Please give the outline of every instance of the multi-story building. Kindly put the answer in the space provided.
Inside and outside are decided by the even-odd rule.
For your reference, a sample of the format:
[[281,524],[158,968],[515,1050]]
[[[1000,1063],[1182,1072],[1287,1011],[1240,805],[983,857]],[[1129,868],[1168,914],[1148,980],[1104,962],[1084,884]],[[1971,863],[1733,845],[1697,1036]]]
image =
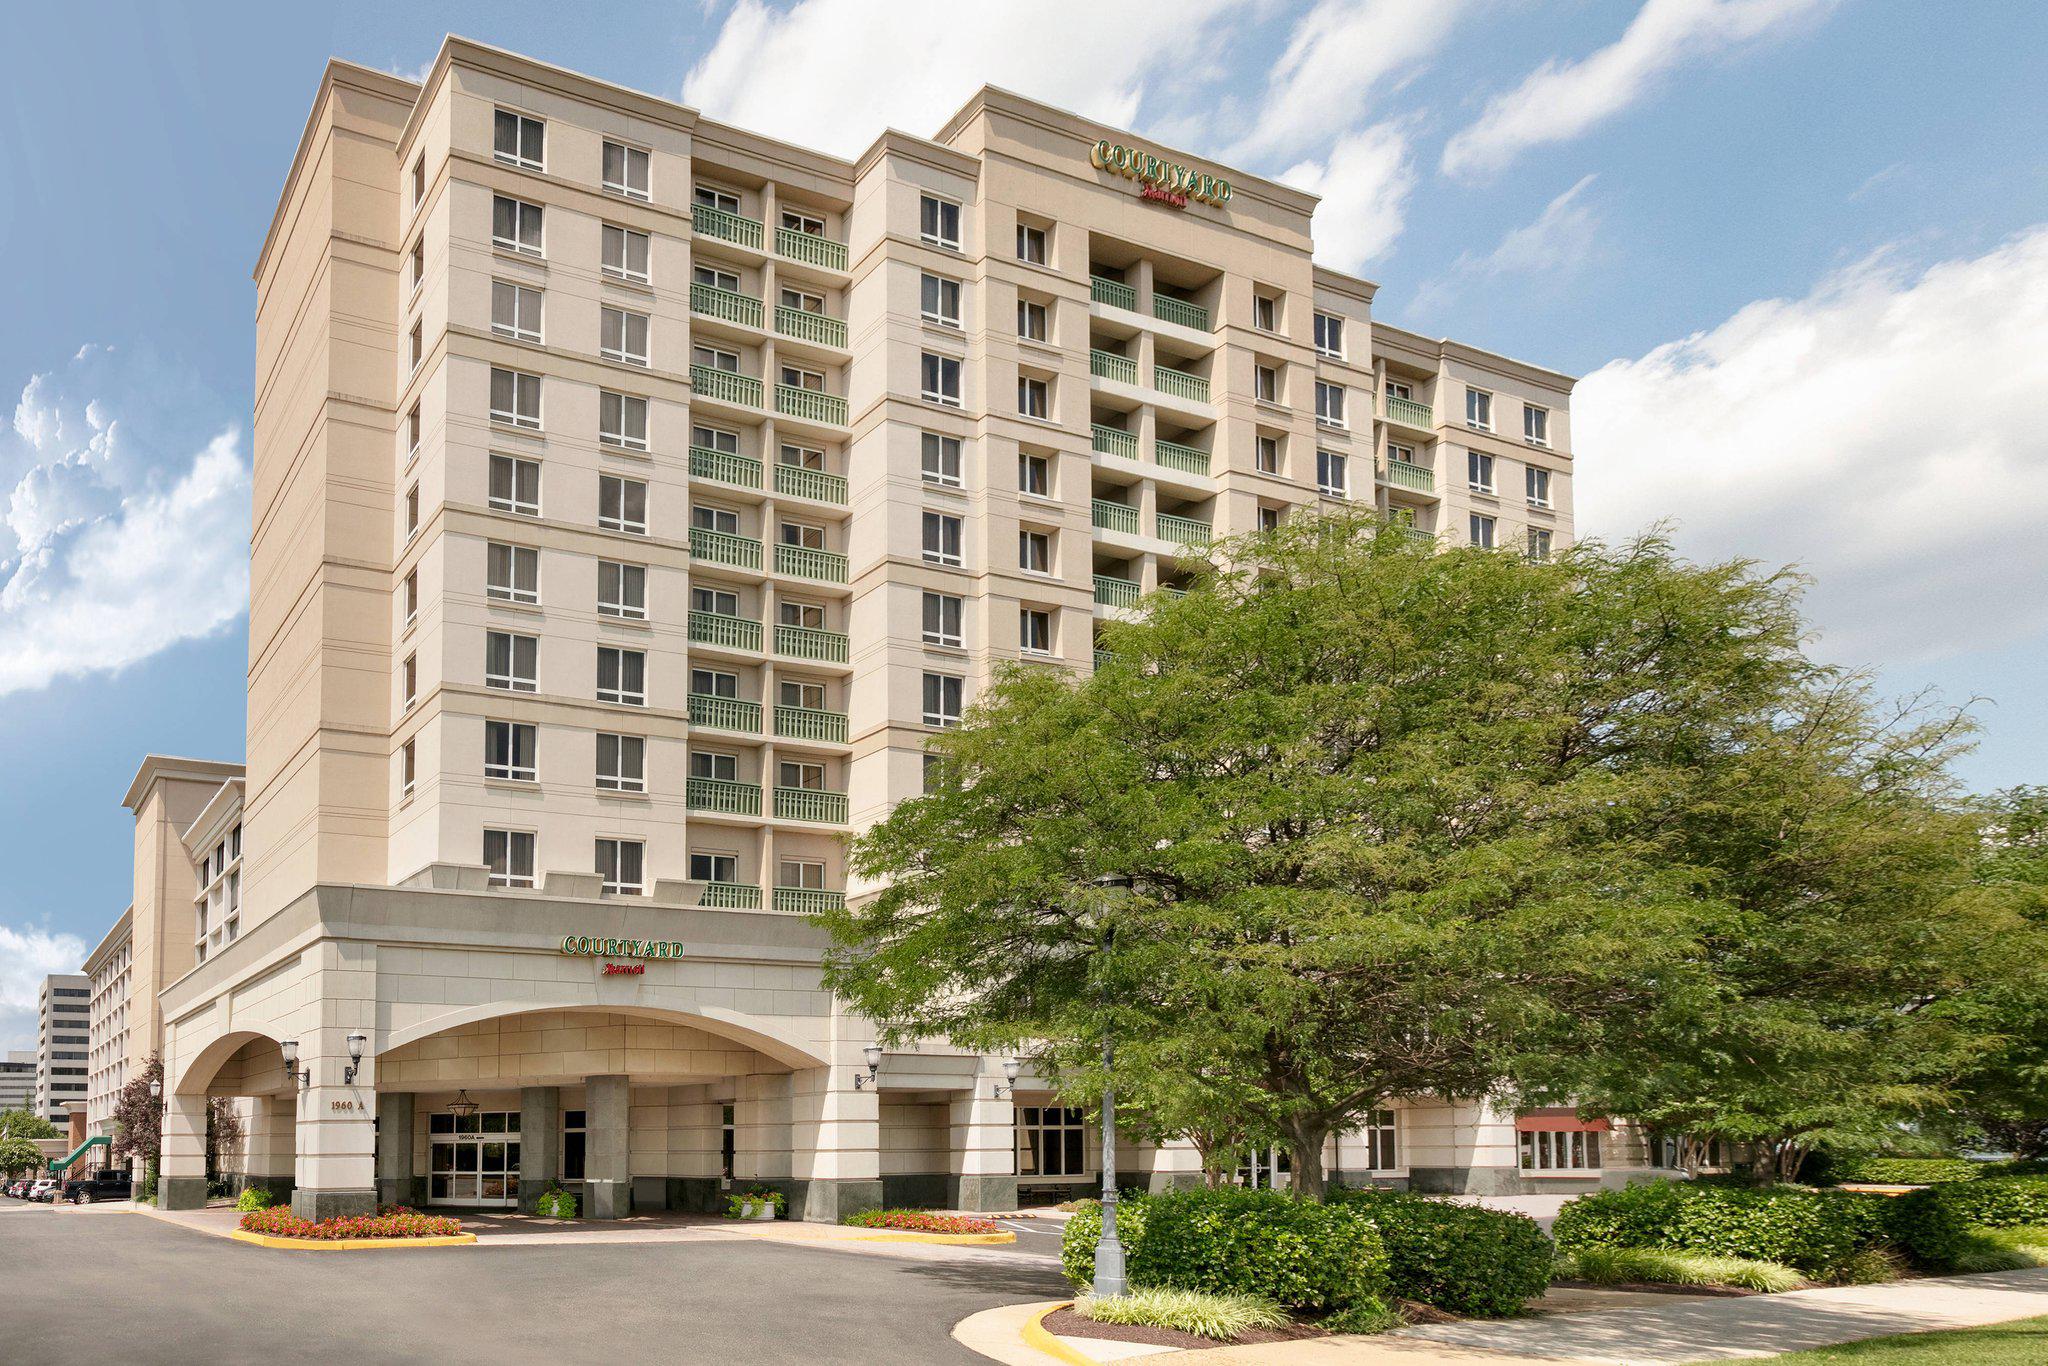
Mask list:
[[36,1054],[31,1051],[11,1051],[0,1059],[0,1112],[19,1110],[32,1110],[35,1103],[37,1064]]
[[89,1040],[90,980],[82,974],[54,974],[44,977],[38,996],[38,1042],[36,1058],[35,1110],[61,1128],[68,1124],[67,1103],[86,1101]]
[[[1328,506],[1364,504],[1428,537],[1547,551],[1570,540],[1570,377],[1374,323],[1372,284],[1313,264],[1312,196],[987,87],[929,140],[890,131],[852,162],[722,125],[676,104],[452,37],[421,84],[336,61],[327,69],[259,260],[247,805],[233,929],[161,995],[170,1079],[162,1186],[170,1203],[193,1199],[205,1092],[253,1096],[251,1177],[294,1186],[302,1213],[361,1208],[385,1198],[510,1205],[562,1179],[601,1217],[635,1206],[703,1205],[726,1180],[778,1183],[805,1218],[880,1198],[1002,1208],[1025,1187],[1087,1180],[1094,1141],[1037,1079],[937,1043],[889,1055],[819,984],[823,934],[801,914],[848,896],[845,838],[921,788],[926,745],[1009,660],[1091,668],[1097,621],[1187,581],[1186,551]],[[1340,1170],[1456,1187],[1518,1187],[1514,1118],[1418,1101],[1335,1148]],[[1601,1180],[1596,1142],[1544,1143],[1531,1173]],[[1141,1153],[1153,1181],[1185,1178],[1191,1152]]]
[[134,999],[135,980],[132,932],[133,906],[123,912],[85,961],[84,970],[91,983],[86,1124],[90,1135],[111,1135],[116,1100],[128,1076],[131,1008],[139,1010],[142,1003]]

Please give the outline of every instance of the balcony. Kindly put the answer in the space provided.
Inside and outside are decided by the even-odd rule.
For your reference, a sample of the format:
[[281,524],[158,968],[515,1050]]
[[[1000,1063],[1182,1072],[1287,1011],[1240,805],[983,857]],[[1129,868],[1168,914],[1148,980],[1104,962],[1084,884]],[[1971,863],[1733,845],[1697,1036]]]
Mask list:
[[693,313],[752,328],[762,327],[763,307],[761,299],[701,283],[693,283],[691,287],[690,306]]
[[759,251],[763,243],[763,224],[759,221],[707,205],[693,205],[693,230],[696,234],[724,241]]
[[750,489],[759,489],[762,484],[762,466],[760,461],[753,458],[694,445],[689,448],[690,473],[692,477]]
[[1134,460],[1138,459],[1138,437],[1134,433],[1094,423],[1091,428],[1091,448],[1095,452]]
[[1138,376],[1138,366],[1135,359],[1098,350],[1090,350],[1091,375],[1097,378],[1136,385]]
[[1159,320],[1203,332],[1212,330],[1209,309],[1169,296],[1155,293],[1153,303],[1154,316]]
[[849,498],[846,478],[806,467],[778,463],[775,467],[774,486],[778,494],[809,499],[844,506]]
[[1165,468],[1192,474],[1205,476],[1209,474],[1210,457],[1208,453],[1180,443],[1160,439],[1155,441],[1154,452],[1155,463]]
[[1436,537],[1434,533],[1428,530],[1410,525],[1403,525],[1401,529],[1405,537],[1412,543],[1433,547],[1436,543]]
[[777,705],[774,710],[774,725],[776,737],[830,743],[846,743],[848,736],[848,719],[845,713],[792,706]]
[[1386,415],[1388,420],[1412,427],[1424,429],[1433,429],[1433,411],[1429,405],[1389,395],[1385,399]]
[[1167,395],[1205,404],[1209,401],[1209,383],[1206,378],[1164,366],[1154,366],[1154,388]]
[[778,543],[775,547],[774,566],[776,573],[824,582],[844,584],[847,579],[847,560],[843,554],[805,547]]
[[1136,607],[1142,592],[1139,582],[1099,574],[1094,576],[1093,600],[1097,605],[1114,608]]
[[1209,523],[1190,518],[1159,512],[1156,516],[1156,534],[1161,539],[1195,547],[1207,547],[1211,538],[1211,527]]
[[787,306],[778,306],[774,311],[775,332],[794,339],[845,350],[847,344],[847,327],[843,320]]
[[736,909],[758,909],[761,904],[761,889],[758,885],[720,882],[706,882],[699,904],[703,908]]
[[803,914],[818,914],[844,909],[845,895],[844,891],[793,887],[777,887],[773,889],[774,910]]
[[1090,297],[1093,302],[1130,311],[1136,311],[1137,297],[1135,289],[1127,284],[1100,276],[1090,276]]
[[848,637],[843,633],[793,625],[777,624],[774,631],[775,654],[789,658],[832,663],[846,663],[848,658]]
[[825,824],[846,824],[848,817],[848,797],[846,793],[807,788],[778,787],[774,788],[774,814],[776,818]]
[[760,734],[763,709],[757,702],[706,694],[691,693],[688,697],[690,724],[743,733]]
[[760,785],[692,775],[686,781],[686,809],[716,814],[743,816],[759,816],[761,811],[761,790]]
[[1390,486],[1427,494],[1434,492],[1434,475],[1430,468],[1404,460],[1390,457],[1386,462],[1384,479]]
[[690,371],[693,388],[699,397],[716,400],[757,409],[762,407],[762,385],[759,379],[712,367],[692,365]]
[[775,409],[780,414],[809,421],[838,426],[847,425],[847,401],[842,397],[800,387],[777,384]]
[[1127,505],[1098,499],[1092,501],[1092,525],[1098,529],[1132,535],[1138,534],[1138,510]]
[[688,617],[688,637],[691,643],[744,651],[758,652],[762,644],[762,623],[757,620],[693,610]]
[[701,528],[692,528],[690,540],[691,556],[701,563],[721,565],[758,571],[762,566],[762,543],[757,539]]
[[778,227],[775,236],[775,254],[790,260],[842,273],[847,270],[848,260],[847,248],[844,244],[816,235],[785,227]]
[[1093,667],[1098,670],[1106,666],[1114,657],[1112,651],[1097,646],[1093,651]]

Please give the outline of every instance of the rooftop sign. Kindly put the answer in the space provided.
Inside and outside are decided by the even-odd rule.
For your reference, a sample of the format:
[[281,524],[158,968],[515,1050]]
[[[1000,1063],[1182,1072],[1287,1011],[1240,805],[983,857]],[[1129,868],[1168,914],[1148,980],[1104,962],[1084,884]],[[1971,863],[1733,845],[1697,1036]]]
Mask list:
[[1182,206],[1191,198],[1219,205],[1228,203],[1232,190],[1229,181],[1121,144],[1113,143],[1105,139],[1097,142],[1091,150],[1090,159],[1094,166],[1141,182],[1143,196]]

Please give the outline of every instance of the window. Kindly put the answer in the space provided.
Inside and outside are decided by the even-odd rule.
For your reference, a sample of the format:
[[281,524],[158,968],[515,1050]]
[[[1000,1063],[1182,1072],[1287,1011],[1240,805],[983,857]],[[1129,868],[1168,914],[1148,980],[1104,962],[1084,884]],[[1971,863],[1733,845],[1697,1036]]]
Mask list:
[[602,528],[643,535],[647,533],[647,485],[642,481],[610,475],[600,475],[598,523]]
[[488,499],[491,509],[527,516],[538,516],[540,511],[540,464],[536,461],[497,453],[490,455]]
[[778,451],[778,461],[782,466],[810,470],[823,471],[825,464],[825,457],[822,449],[782,443]]
[[607,140],[602,147],[602,185],[606,191],[642,200],[650,199],[650,156],[647,151]]
[[778,870],[778,886],[809,890],[822,890],[825,886],[825,866],[822,860],[798,859],[780,859]]
[[1281,511],[1279,507],[1261,504],[1257,507],[1256,530],[1261,533],[1277,530],[1281,521]]
[[1348,474],[1348,457],[1341,453],[1318,449],[1317,455],[1318,481],[1319,493],[1338,498],[1347,498],[1349,493]]
[[1047,456],[1020,451],[1019,460],[1019,488],[1022,492],[1042,497],[1051,497],[1051,463]]
[[645,774],[645,741],[643,737],[606,733],[596,735],[595,786],[601,790],[639,793],[646,791]]
[[639,451],[648,450],[648,404],[645,398],[600,390],[600,422],[599,439],[602,444]]
[[926,320],[957,328],[961,326],[960,285],[957,281],[926,273],[921,275],[920,288],[920,302],[921,314]]
[[485,724],[485,777],[524,781],[536,781],[535,759],[537,736],[536,727],[530,724],[488,720]]
[[961,469],[961,442],[955,438],[927,432],[922,434],[921,443],[922,473],[926,481],[957,487],[963,484]]
[[1020,608],[1020,649],[1026,653],[1049,654],[1052,650],[1052,614],[1047,609]]
[[1489,494],[1495,493],[1495,459],[1491,455],[1476,451],[1468,451],[1468,486],[1471,491]]
[[418,701],[418,666],[416,654],[408,654],[401,663],[401,698],[403,707],[410,710]]
[[739,436],[736,431],[708,426],[692,426],[691,445],[721,454],[737,454],[739,450]]
[[923,723],[932,726],[946,727],[957,726],[961,721],[964,680],[958,676],[926,672],[923,676]]
[[1020,531],[1020,568],[1030,572],[1050,573],[1051,539],[1047,532],[1025,529]]
[[646,595],[646,570],[644,566],[602,561],[598,565],[598,590],[597,611],[599,615],[625,619],[642,620],[647,618]]
[[1388,398],[1407,400],[1412,399],[1412,389],[1408,383],[1388,380],[1385,386],[1385,393]]
[[501,280],[494,280],[492,284],[492,332],[532,343],[541,341],[542,291]]
[[729,590],[704,587],[691,587],[691,611],[736,618],[739,614],[739,601],[737,593]]
[[1494,517],[1475,513],[1469,515],[1469,541],[1472,545],[1484,548],[1493,548],[1495,544],[1496,521]]
[[1253,298],[1252,327],[1268,332],[1278,332],[1278,299],[1270,295],[1255,293]]
[[544,126],[541,120],[501,109],[495,112],[494,129],[494,155],[497,160],[537,171],[543,167]]
[[1551,471],[1528,465],[1525,469],[1525,480],[1526,500],[1529,506],[1548,509],[1552,506],[1550,493],[1551,479]]
[[788,209],[782,209],[779,216],[780,226],[784,229],[814,236],[823,236],[825,232],[825,224],[823,218]]
[[422,437],[422,413],[420,403],[415,402],[407,413],[407,444],[408,458],[417,455]]
[[1279,474],[1281,464],[1281,440],[1277,435],[1260,434],[1255,437],[1255,466],[1260,473]]
[[489,868],[488,886],[501,888],[532,889],[535,885],[534,861],[535,835],[530,832],[486,829],[483,833],[483,860]]
[[959,596],[926,591],[923,595],[923,641],[928,644],[951,647],[963,646],[963,599]]
[[424,200],[425,184],[425,176],[424,153],[414,163],[411,176],[411,201],[416,210]]
[[961,535],[962,521],[958,516],[926,511],[923,515],[923,559],[929,562],[957,566],[963,564]]
[[709,346],[692,346],[692,366],[732,374],[740,373],[739,357],[737,353]]
[[1366,1112],[1357,1133],[1365,1142],[1367,1153],[1367,1169],[1375,1171],[1390,1171],[1400,1166],[1397,1142],[1397,1122],[1395,1112],[1389,1109],[1376,1109]]
[[583,1180],[585,1175],[587,1143],[586,1110],[563,1110],[562,1118],[561,1179],[574,1182]]
[[1345,403],[1347,390],[1342,386],[1318,381],[1316,385],[1316,414],[1319,423],[1340,428],[1347,427]]
[[920,198],[920,236],[925,242],[956,250],[961,246],[961,210],[959,204],[927,195]]
[[1524,433],[1525,441],[1533,445],[1547,447],[1549,443],[1548,432],[1548,410],[1537,406],[1524,404]]
[[596,842],[596,869],[603,878],[602,893],[606,895],[643,895],[644,842],[600,837]]
[[1601,1168],[1600,1135],[1596,1132],[1533,1131],[1519,1134],[1520,1166],[1523,1171],[1595,1171]]
[[419,596],[418,573],[416,569],[407,573],[402,586],[402,600],[405,624],[409,627],[416,622],[419,609]]
[[418,371],[423,359],[423,322],[415,321],[408,335],[408,365],[410,371]]
[[921,396],[924,400],[954,407],[961,407],[961,388],[960,381],[961,363],[958,359],[925,352],[921,358]]
[[414,793],[416,785],[416,741],[408,740],[402,745],[400,753],[400,791],[401,799],[410,798]]
[[1019,299],[1017,314],[1017,331],[1021,338],[1042,342],[1048,341],[1048,313],[1045,303]]
[[739,698],[739,679],[737,674],[726,670],[696,668],[691,670],[689,692],[694,695],[731,699]]
[[603,273],[612,277],[645,284],[650,280],[649,250],[650,242],[648,234],[606,223],[602,228],[601,261]]
[[722,853],[692,852],[689,856],[689,876],[691,880],[709,883],[730,884],[738,881],[737,856]]
[[541,376],[493,367],[490,378],[490,417],[492,421],[529,429],[538,429],[541,425]]
[[700,185],[693,188],[693,203],[726,213],[737,214],[740,210],[740,200],[736,194],[709,186]]
[[1276,368],[1262,364],[1256,364],[1254,368],[1254,393],[1255,399],[1272,402],[1277,402],[1278,384],[1278,373]]
[[1019,223],[1016,230],[1017,248],[1017,258],[1028,263],[1043,265],[1047,264],[1048,250],[1048,235],[1046,229]]
[[1049,382],[1044,379],[1020,375],[1018,382],[1018,411],[1022,415],[1040,419],[1049,419]]
[[498,248],[536,256],[543,255],[543,211],[541,206],[503,196],[493,196],[493,245]]
[[806,390],[812,392],[825,392],[825,378],[822,372],[810,370],[790,365],[781,365],[779,369],[779,382],[782,387]]
[[1340,358],[1344,356],[1344,320],[1338,316],[1317,312],[1314,316],[1314,342],[1316,350],[1325,355]]
[[416,483],[408,487],[404,500],[404,526],[405,538],[408,543],[418,534],[421,510],[419,487]]
[[645,706],[645,654],[641,651],[612,646],[598,646],[597,651],[597,700],[637,706]]
[[646,314],[604,306],[601,310],[601,331],[600,352],[604,358],[642,366],[649,365],[648,341],[649,319]]
[[823,683],[799,679],[783,678],[778,681],[778,704],[783,707],[814,711],[826,710],[826,689]]
[[738,781],[738,759],[734,754],[707,750],[693,750],[690,755],[689,777],[726,782]]
[[1492,394],[1486,391],[1468,388],[1467,392],[1466,419],[1467,425],[1477,429],[1489,431],[1493,429],[1491,412]]
[[691,524],[694,529],[710,531],[725,535],[736,535],[740,527],[737,513],[729,509],[701,503],[691,506]]
[[823,316],[824,312],[824,299],[822,295],[800,289],[781,286],[778,294],[780,306],[807,314]]
[[485,682],[486,687],[531,693],[537,690],[537,637],[492,631],[486,635]]
[[409,255],[410,288],[415,294],[420,289],[424,281],[425,246],[423,236],[414,243]]
[[1548,528],[1527,528],[1526,557],[1530,560],[1539,562],[1548,560],[1551,554],[1553,534]]
[[1021,1106],[1016,1109],[1016,1171],[1020,1177],[1082,1176],[1087,1174],[1084,1115],[1079,1108]]
[[487,598],[532,604],[538,602],[538,553],[536,549],[491,542],[487,548]]
[[785,520],[780,523],[780,537],[782,545],[822,551],[825,547],[825,534],[822,526]]

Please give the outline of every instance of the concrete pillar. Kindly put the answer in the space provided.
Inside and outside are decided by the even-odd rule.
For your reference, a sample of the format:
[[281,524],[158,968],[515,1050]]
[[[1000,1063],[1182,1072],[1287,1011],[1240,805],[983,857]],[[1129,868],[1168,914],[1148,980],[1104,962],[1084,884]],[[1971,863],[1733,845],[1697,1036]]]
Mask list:
[[380,1204],[416,1205],[423,1202],[424,1192],[417,1188],[415,1166],[416,1097],[410,1092],[388,1092],[377,1095],[377,1134],[375,1173],[377,1197]]
[[1008,1095],[996,1099],[993,1092],[998,1079],[992,1075],[977,1075],[975,1090],[948,1103],[949,1150],[948,1205],[956,1209],[980,1211],[1014,1211],[1018,1206],[1018,1181],[1015,1171],[1015,1106]]
[[789,1217],[836,1224],[845,1214],[882,1206],[878,1087],[871,1085],[857,1090],[852,1084],[853,1064],[837,1068],[813,1068],[792,1074],[789,1079],[791,1180],[796,1188],[790,1199]]
[[374,1091],[363,1076],[354,1085],[339,1085],[343,1061],[329,1057],[313,1062],[315,1081],[328,1081],[300,1092],[298,1141],[292,1209],[301,1218],[317,1220],[374,1213],[376,1209]]
[[790,1077],[788,1073],[749,1074],[738,1079],[735,1097],[735,1139],[734,1182],[736,1186],[765,1182],[787,1185],[792,1175],[790,1156]]
[[168,1210],[204,1208],[207,1195],[206,1162],[207,1097],[203,1094],[169,1094],[164,1097],[158,1165],[158,1206]]
[[520,1178],[518,1208],[532,1213],[539,1199],[556,1179],[560,1170],[561,1154],[559,1089],[554,1087],[525,1087],[521,1090],[520,1113]]
[[252,1110],[247,1125],[245,1174],[247,1186],[263,1189],[279,1200],[289,1199],[292,1190],[296,1153],[297,1122],[295,1093],[255,1096],[252,1100]]
[[585,1216],[594,1219],[612,1219],[622,1217],[630,1211],[629,1154],[630,1090],[628,1077],[616,1075],[586,1078]]

